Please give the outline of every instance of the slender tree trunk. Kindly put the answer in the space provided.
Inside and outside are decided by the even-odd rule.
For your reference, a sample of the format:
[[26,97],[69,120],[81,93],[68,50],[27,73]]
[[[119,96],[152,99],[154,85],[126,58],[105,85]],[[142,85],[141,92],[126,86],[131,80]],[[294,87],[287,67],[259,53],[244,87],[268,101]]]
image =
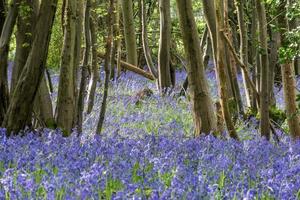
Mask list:
[[[215,6],[215,2],[210,0],[202,0],[203,7],[204,11],[205,18],[210,32],[210,37],[212,45],[213,56],[215,64],[215,67],[217,64],[217,48],[218,50],[217,43],[217,36],[216,21]],[[226,84],[229,86],[231,85],[229,78],[229,75],[228,70],[225,70],[226,80]],[[227,87],[227,93],[231,95],[229,96],[232,97],[231,93],[232,94],[231,88],[232,87]],[[225,57],[224,58],[225,60]]]
[[112,47],[111,52],[112,56],[110,58],[110,69],[111,67],[110,74],[110,79],[113,80],[115,79],[115,61],[117,50],[117,44],[116,40],[117,36],[116,27],[117,26],[116,19],[116,5],[115,1],[117,0],[114,0],[113,3],[113,10],[111,18],[113,27],[113,34]]
[[13,95],[6,115],[3,124],[2,122],[3,127],[7,128],[7,132],[9,136],[12,132],[16,133],[22,129],[23,129],[27,121],[31,114],[33,107],[33,102],[35,98],[41,79],[45,69],[46,60],[50,39],[55,13],[56,12],[57,0],[43,0],[41,4],[40,10],[36,27],[35,36],[33,43],[32,48],[23,71],[18,82]]
[[[244,13],[245,5],[245,1],[243,0],[235,0],[235,2],[237,10],[238,20],[239,25],[240,43],[240,55],[241,61],[245,64],[249,72],[248,59],[248,37],[247,26]],[[246,80],[245,76],[244,71],[242,71],[244,88],[245,88],[246,99],[247,107],[251,107],[251,99],[252,93],[251,88]]]
[[133,65],[137,66],[137,48],[135,31],[133,14],[132,6],[133,8],[132,1],[133,0],[121,0],[122,10],[123,16],[124,30],[124,34],[126,46],[127,60],[127,62]]
[[5,0],[0,0],[0,32],[1,34],[2,30],[5,20],[6,15],[5,10]]
[[262,63],[261,72],[261,81],[260,85],[261,89],[260,88],[261,93],[260,98],[260,127],[261,135],[265,137],[268,141],[270,139],[269,108],[269,101],[270,89],[268,84],[269,82],[269,67],[268,50],[268,46],[267,25],[266,14],[264,2],[257,0],[257,7],[259,26],[260,34],[259,39],[260,37],[261,51],[261,65]]
[[145,0],[141,0],[142,8],[141,6],[142,12],[142,43],[145,57],[147,65],[151,73],[156,79],[158,78],[158,74],[157,70],[154,65],[151,54],[151,51],[149,47],[148,40],[147,22],[146,16],[147,18],[146,5]]
[[[251,0],[252,7],[251,5],[252,14],[251,29],[250,31],[251,39],[249,50],[249,62],[253,67],[252,76],[252,80],[255,84],[256,88],[258,83],[257,78],[258,73],[257,69],[258,65],[257,60],[258,53],[257,46],[256,42],[258,37],[257,36],[257,17],[256,0]],[[251,107],[255,113],[256,111],[257,113],[257,108],[258,108],[255,95],[252,95],[251,103]],[[258,91],[259,91],[258,87],[257,90]]]
[[226,81],[225,54],[225,43],[223,40],[223,31],[225,27],[224,20],[224,4],[223,0],[217,0],[215,5],[217,25],[217,71],[219,86],[220,100],[222,111],[226,126],[230,136],[231,137],[235,139],[238,139],[237,132],[236,134],[235,128],[232,122],[231,116],[229,108],[229,104],[228,97]]
[[171,34],[170,4],[170,0],[159,0],[160,20],[160,38],[159,43],[158,64],[159,86],[159,88],[160,92],[165,93],[167,88],[171,87],[172,84],[171,80],[170,67],[170,56]]
[[279,43],[280,37],[279,33],[275,30],[276,31],[271,31],[270,51],[269,60],[269,71],[270,69],[269,78],[269,83],[268,83],[270,90],[270,105],[272,106],[276,106],[276,100],[274,92],[274,90],[275,72],[276,66],[278,62],[278,57]]
[[78,108],[77,110],[78,102],[78,96],[79,98],[78,91],[78,81],[79,83],[78,76],[78,72],[80,67],[81,55],[81,51],[82,37],[83,27],[84,9],[82,9],[84,6],[83,0],[77,0],[76,19],[76,28],[75,41],[74,56],[75,56],[74,61],[73,76],[74,76],[73,83],[74,89],[73,87],[75,99],[74,117],[73,122],[73,126],[74,128],[77,124],[77,114]]
[[[238,112],[243,115],[244,113],[244,109],[240,91],[239,84],[237,78],[237,62],[235,61],[233,53],[229,50],[229,62],[230,62],[228,67],[231,69],[230,78],[232,83],[231,84],[232,89],[237,107]],[[226,24],[225,25],[227,26],[226,29],[225,29],[231,42],[232,45],[233,43],[234,37],[233,32],[234,34],[234,28],[231,26],[229,18],[233,14],[234,8],[234,2],[231,0],[227,2],[228,4],[228,15],[226,21],[225,19]],[[226,46],[228,51],[229,48],[228,43]]]
[[200,43],[193,14],[192,4],[191,0],[176,0],[179,17],[180,26],[183,38],[184,47],[187,60],[187,69],[190,91],[195,130],[195,136],[199,136],[202,132],[207,134],[216,131],[217,127],[217,121],[216,116],[214,110],[214,106],[209,92],[208,85],[201,56],[202,54],[200,47]]
[[[227,83],[229,83],[227,87],[228,87],[228,92],[229,92],[228,96],[229,100],[229,108],[231,113],[232,111],[235,120],[236,119],[238,118],[239,114],[243,114],[243,106],[241,100],[238,95],[239,91],[235,88],[234,84],[235,77],[234,79],[235,74],[233,74],[232,67],[235,63],[233,63],[233,57],[231,52],[230,51],[227,43],[224,43],[225,51],[225,67]],[[229,5],[228,0],[224,0],[224,30],[230,37],[231,40],[232,36],[230,29],[229,20]]]
[[98,58],[97,53],[97,41],[96,28],[96,24],[92,18],[90,20],[91,37],[92,49],[92,76],[90,80],[88,94],[88,105],[87,112],[89,115],[92,111],[94,104],[95,94],[98,80],[99,80]]
[[83,116],[84,110],[84,102],[86,94],[87,79],[88,75],[89,62],[91,46],[90,24],[90,6],[91,8],[90,0],[87,0],[86,3],[85,13],[84,26],[85,43],[85,47],[83,63],[81,75],[80,90],[79,90],[77,106],[77,128],[79,133],[83,132],[82,131]]
[[105,117],[106,110],[107,104],[108,91],[109,87],[110,70],[109,65],[111,55],[112,57],[111,47],[112,49],[113,31],[114,31],[113,28],[114,28],[112,22],[113,2],[115,0],[110,0],[110,5],[107,18],[107,26],[108,32],[107,30],[106,49],[105,58],[104,62],[105,76],[105,80],[103,97],[101,105],[101,110],[99,116],[99,121],[98,121],[96,133],[99,134],[101,134]]
[[5,20],[3,28],[1,33],[0,44],[0,123],[4,122],[3,121],[8,108],[9,102],[9,93],[7,67],[8,69],[8,59],[9,47],[12,34],[16,21],[18,13],[18,8],[20,1],[21,0],[14,0],[10,6],[7,16]]
[[76,13],[76,1],[72,0],[67,0],[65,7],[65,15],[64,20],[65,18],[64,27],[64,41],[62,55],[61,59],[60,78],[59,82],[56,112],[55,116],[57,125],[60,129],[61,128],[65,136],[67,136],[71,133],[73,126],[75,107],[74,80],[74,73],[73,75],[74,67],[74,52],[76,36],[75,37],[76,31],[76,23],[75,19]]
[[[291,19],[289,19],[289,26],[290,30],[297,29],[299,29],[300,23],[300,19],[299,14],[297,18],[297,16],[295,16]],[[299,55],[295,57],[294,62],[295,71],[297,75],[300,75],[300,57]],[[297,1],[299,6],[299,1],[297,0],[288,0],[287,2],[287,6],[290,8],[297,6]]]
[[115,29],[116,27],[116,33],[118,37],[116,38],[117,52],[117,63],[116,61],[117,69],[117,76],[119,77],[121,73],[121,49],[122,51],[121,46],[122,46],[121,39],[120,22],[120,14],[121,6],[120,1],[122,0],[116,0],[116,24]]
[[[293,60],[290,58],[284,58],[284,60],[281,65],[282,76],[283,82],[284,91],[285,107],[287,115],[287,119],[289,128],[291,134],[294,139],[300,139],[300,119],[299,114],[297,109],[296,98],[296,90],[295,92],[296,85],[294,68],[293,64]],[[282,48],[287,49],[288,49],[290,44],[289,43],[286,37],[286,34],[289,30],[288,19],[287,21],[286,14],[286,8],[287,2],[286,0],[282,0],[278,10],[280,13],[280,15],[278,19],[280,31],[281,43]]]

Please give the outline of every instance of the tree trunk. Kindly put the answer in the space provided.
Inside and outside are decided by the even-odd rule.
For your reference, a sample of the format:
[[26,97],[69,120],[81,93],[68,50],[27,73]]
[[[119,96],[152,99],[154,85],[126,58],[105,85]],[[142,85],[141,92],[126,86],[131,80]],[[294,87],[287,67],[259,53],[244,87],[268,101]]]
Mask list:
[[111,47],[112,49],[113,32],[114,30],[113,29],[114,27],[112,23],[112,16],[114,0],[110,0],[110,5],[107,18],[107,26],[108,32],[107,30],[106,49],[105,58],[104,62],[105,76],[105,80],[103,97],[101,105],[101,110],[99,116],[99,121],[98,121],[96,133],[99,134],[101,134],[105,117],[106,110],[107,104],[108,91],[110,74],[110,70],[109,65],[111,55],[112,57]]
[[0,0],[0,32],[1,34],[2,30],[5,20],[6,15],[5,10],[5,0]]
[[84,14],[83,10],[85,9],[82,9],[84,6],[83,0],[77,0],[76,19],[76,28],[75,41],[74,54],[75,58],[72,60],[74,60],[73,75],[74,76],[73,83],[74,89],[73,87],[75,99],[75,104],[73,122],[73,126],[74,128],[77,124],[77,116],[78,96],[79,96],[78,93],[78,69],[80,68],[81,54],[82,35],[83,29],[83,20]]
[[137,48],[135,31],[133,14],[132,6],[133,8],[132,1],[133,0],[121,0],[122,10],[123,15],[124,31],[125,42],[126,44],[127,62],[133,65],[137,66]]
[[[111,18],[112,22],[111,22],[114,27],[113,28],[113,33],[112,47],[111,52],[112,56],[110,58],[110,64],[109,64],[111,69],[110,70],[110,79],[113,80],[115,79],[115,61],[117,50],[117,46],[116,39],[118,35],[117,36],[116,27],[116,5],[115,1],[117,0],[115,0],[111,3],[113,3],[113,10]],[[139,61],[138,62],[139,64]]]
[[1,33],[0,44],[0,123],[4,122],[3,121],[8,108],[9,102],[9,93],[7,67],[8,69],[8,59],[9,47],[11,38],[16,21],[18,13],[18,8],[20,1],[21,0],[14,0],[10,6],[8,14],[5,20],[3,28]]
[[97,53],[97,41],[96,28],[96,24],[92,18],[90,20],[91,37],[92,49],[92,76],[90,80],[88,94],[88,105],[87,112],[89,115],[92,111],[94,104],[95,94],[98,80],[99,80],[98,60]]
[[38,12],[37,3],[35,0],[24,0],[26,1],[22,1],[22,6],[27,6],[31,9],[29,11],[24,13],[22,11],[19,15],[17,19],[16,43],[16,50],[15,59],[12,71],[11,88],[11,94],[12,94],[17,83],[19,77],[26,63],[26,61],[30,52],[34,35],[34,30],[36,22],[37,12]]
[[34,107],[34,111],[37,116],[41,122],[42,123],[42,127],[54,128],[55,127],[55,123],[54,118],[52,101],[49,93],[49,89],[47,85],[46,76],[44,73],[38,91],[38,92],[35,98]]
[[84,24],[85,45],[85,47],[83,63],[81,75],[80,89],[79,89],[77,109],[77,125],[76,123],[77,127],[79,133],[83,132],[82,131],[83,115],[84,111],[84,102],[86,94],[86,90],[88,74],[89,62],[91,47],[90,23],[90,9],[91,5],[90,0],[87,0],[86,3],[85,13]]
[[[285,106],[287,117],[288,125],[293,139],[300,139],[300,119],[299,114],[297,109],[296,98],[296,90],[295,92],[296,84],[295,75],[294,71],[293,60],[290,58],[285,57],[281,65],[284,92]],[[290,45],[288,39],[286,38],[286,34],[289,30],[288,21],[286,17],[286,6],[287,2],[286,0],[282,0],[280,5],[278,9],[278,12],[280,12],[279,18],[278,18],[281,41],[281,45],[284,50],[288,49]]]
[[[290,31],[294,29],[299,29],[300,23],[300,19],[298,14],[298,18],[297,16],[295,16],[291,19],[289,19],[289,25]],[[295,71],[297,75],[300,75],[300,57],[299,55],[295,57],[294,62]],[[296,7],[294,6],[299,5],[299,1],[298,0],[292,0],[287,0],[287,5],[289,8]],[[297,2],[297,1],[298,1],[298,5]]]
[[76,1],[72,0],[66,0],[65,10],[64,35],[64,40],[61,61],[60,76],[58,90],[57,104],[55,117],[56,119],[57,127],[62,129],[65,136],[67,136],[71,133],[73,126],[75,107],[74,78],[75,78],[73,73],[74,69],[74,61],[75,57],[74,52],[76,37],[76,23],[75,19],[76,13]]
[[[257,58],[258,54],[257,45],[255,41],[257,41],[258,36],[257,35],[257,17],[256,0],[251,0],[252,6],[251,5],[252,17],[250,33],[251,37],[250,35],[251,41],[248,43],[250,44],[249,49],[249,62],[253,67],[252,76],[252,80],[254,83],[258,91],[259,91],[258,87],[257,75],[259,74],[257,70],[258,66]],[[257,108],[258,108],[255,95],[252,95],[251,103],[252,102],[251,108],[252,108],[254,112],[257,112]]]
[[195,130],[195,136],[199,136],[202,132],[208,134],[217,130],[217,123],[216,116],[214,111],[214,107],[209,91],[201,56],[202,54],[200,47],[200,43],[196,26],[195,20],[193,14],[192,4],[191,0],[176,0],[179,17],[180,26],[183,38],[184,47],[187,60],[187,69],[190,91]]
[[[212,47],[213,55],[215,66],[217,65],[217,48],[218,50],[217,43],[217,35],[216,22],[215,5],[214,1],[208,0],[202,0],[203,7],[204,11],[204,13],[208,28],[209,28],[211,43],[212,43]],[[226,80],[226,84],[229,86],[231,85],[229,78],[229,75],[228,70],[225,70]],[[232,97],[232,93],[231,88],[232,87],[227,87],[227,93],[231,95],[229,96]],[[225,57],[224,58],[225,60]]]
[[270,46],[269,65],[269,71],[270,69],[269,78],[269,83],[268,83],[270,90],[270,105],[272,106],[276,106],[276,100],[274,92],[275,71],[278,61],[278,57],[279,43],[280,37],[279,33],[275,30],[271,30],[270,39],[271,37]]
[[[246,66],[249,72],[248,59],[248,37],[247,26],[244,14],[244,10],[245,4],[244,0],[235,0],[236,7],[237,11],[239,27],[240,41],[240,56],[241,60]],[[242,72],[243,78],[243,82],[245,90],[247,107],[251,107],[251,97],[252,91],[251,93],[251,88],[246,80],[246,78],[243,70]]]
[[217,43],[217,71],[219,86],[220,100],[222,111],[226,126],[230,136],[231,137],[235,139],[238,139],[237,132],[236,134],[235,128],[232,122],[231,116],[229,108],[229,104],[228,97],[226,80],[225,55],[225,43],[223,39],[223,31],[225,27],[224,20],[224,4],[223,0],[217,0],[215,10],[216,10],[217,30],[217,41],[213,41]]
[[170,4],[170,0],[159,0],[160,20],[160,38],[159,43],[158,64],[159,85],[159,89],[161,93],[165,93],[167,88],[171,87],[172,84],[171,80],[170,67],[170,54],[171,32],[171,27]]
[[270,139],[269,108],[269,97],[270,93],[269,91],[270,89],[268,84],[269,82],[269,67],[268,50],[268,46],[267,25],[266,14],[264,2],[257,0],[257,6],[258,18],[260,34],[259,33],[259,38],[261,46],[261,66],[260,93],[260,127],[261,135],[265,137],[268,141]]
[[142,43],[145,57],[147,65],[151,73],[156,79],[158,78],[158,74],[157,70],[154,65],[151,54],[151,51],[149,47],[148,40],[147,22],[146,16],[147,17],[146,9],[146,5],[145,0],[141,0],[142,18]]
[[31,115],[33,107],[33,102],[35,98],[41,79],[45,69],[46,60],[50,39],[55,13],[56,12],[57,0],[43,0],[41,4],[38,20],[35,31],[35,37],[33,42],[32,49],[30,53],[23,71],[18,82],[13,95],[6,115],[3,123],[3,127],[7,128],[7,132],[9,136],[12,132],[16,133],[25,127],[26,122]]
[[116,27],[115,25],[116,30],[115,30],[117,35],[119,36],[116,38],[117,52],[117,56],[116,60],[117,60],[116,64],[117,68],[117,76],[119,77],[121,73],[121,53],[122,55],[121,49],[122,51],[121,46],[122,46],[121,43],[121,39],[120,34],[121,36],[120,25],[120,11],[121,9],[120,0],[115,0],[117,1],[116,4]]

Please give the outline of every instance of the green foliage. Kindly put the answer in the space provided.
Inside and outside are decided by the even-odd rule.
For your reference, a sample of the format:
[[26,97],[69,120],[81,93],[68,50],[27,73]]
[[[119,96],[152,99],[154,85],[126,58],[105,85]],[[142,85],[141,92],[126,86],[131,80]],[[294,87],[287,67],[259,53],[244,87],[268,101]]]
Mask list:
[[19,17],[20,17],[25,21],[30,15],[32,11],[32,8],[28,5],[26,1],[21,1],[20,5],[19,6]]
[[160,174],[160,178],[163,182],[167,188],[171,186],[171,183],[174,176],[174,173],[172,172],[165,172],[167,173]]
[[55,195],[55,199],[58,200],[64,200],[65,198],[66,193],[65,188],[61,188],[60,190],[56,191]]
[[106,180],[106,185],[104,193],[105,194],[105,198],[106,200],[110,200],[113,194],[118,191],[120,190],[124,187],[121,181],[116,179],[108,178],[107,182]]
[[285,113],[286,112],[284,112],[280,109],[274,106],[273,105],[270,109],[270,118],[276,122],[276,123],[281,125],[282,124],[283,124],[287,117]]
[[298,109],[300,109],[300,94],[297,94],[296,98],[297,106],[298,104]]
[[143,181],[143,177],[139,175],[138,176],[139,169],[140,171],[140,166],[139,162],[136,162],[133,167],[132,172],[132,179],[134,183],[138,183]]
[[36,184],[40,184],[42,180],[43,176],[45,173],[45,171],[39,167],[37,167],[37,169],[33,172],[34,174],[35,182]]
[[57,69],[60,65],[61,55],[63,44],[63,33],[61,21],[62,7],[62,0],[58,1],[58,5],[56,14],[52,30],[52,32],[49,47],[47,61],[47,66],[50,68]]
[[39,197],[39,199],[45,199],[46,200],[47,198],[47,193],[46,189],[42,186],[40,186],[37,191],[36,194],[37,197]]

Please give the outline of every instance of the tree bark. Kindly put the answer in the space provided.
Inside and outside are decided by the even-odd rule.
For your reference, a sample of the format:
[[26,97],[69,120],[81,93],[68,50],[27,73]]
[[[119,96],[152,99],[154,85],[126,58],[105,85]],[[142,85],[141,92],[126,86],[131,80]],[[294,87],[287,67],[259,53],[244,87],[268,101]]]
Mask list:
[[[282,58],[284,59],[281,65],[284,92],[285,106],[287,117],[288,125],[293,139],[300,139],[300,120],[299,113],[297,109],[296,98],[296,90],[295,92],[296,85],[295,74],[294,70],[293,61],[291,58]],[[281,44],[282,48],[286,49],[289,48],[289,43],[286,37],[286,34],[289,30],[288,21],[286,17],[286,7],[287,1],[285,0],[281,0],[280,3],[281,3],[277,11],[281,13],[280,14],[278,19],[280,31]]]
[[146,5],[145,0],[141,0],[142,16],[142,43],[145,57],[147,65],[151,73],[156,79],[158,78],[158,74],[157,70],[154,65],[151,54],[151,51],[149,47],[148,40],[147,22],[146,16],[147,17],[146,9]]
[[77,105],[77,124],[76,124],[78,132],[81,133],[82,131],[83,116],[84,110],[84,102],[86,94],[86,90],[88,75],[89,62],[91,47],[90,23],[90,9],[91,5],[90,0],[87,0],[86,3],[85,13],[84,24],[85,47],[83,62],[83,64],[81,74],[81,79]]
[[190,89],[193,116],[194,120],[195,132],[195,136],[200,136],[201,132],[208,134],[217,130],[217,123],[216,116],[214,111],[214,107],[208,88],[208,84],[205,75],[204,67],[202,61],[202,53],[200,47],[200,43],[193,14],[192,4],[191,0],[176,0],[179,17],[180,26],[183,38],[184,47],[187,60],[187,70]]
[[53,128],[55,127],[55,123],[54,118],[52,101],[50,95],[49,90],[46,79],[46,75],[44,74],[41,81],[37,94],[35,98],[34,107],[34,111],[37,115],[42,123],[43,128],[44,127]]
[[6,15],[5,10],[5,0],[0,0],[0,32],[1,34],[2,30],[5,20]]
[[[294,16],[293,18],[289,20],[289,26],[290,30],[296,29],[298,28],[299,30],[300,23],[300,19],[298,14],[298,18],[296,15],[296,17]],[[300,55],[299,55],[295,57],[294,62],[295,71],[297,75],[300,75]],[[297,5],[297,1],[299,0],[288,0],[287,2],[287,6],[290,7],[295,7]],[[298,4],[299,6],[299,1]]]
[[67,0],[66,2],[65,9],[64,36],[63,50],[62,52],[61,61],[60,76],[58,90],[57,104],[55,118],[58,128],[62,129],[65,136],[67,136],[71,133],[73,126],[75,110],[75,103],[74,82],[75,84],[74,77],[74,61],[75,57],[74,53],[76,37],[76,1],[72,0]]
[[137,66],[137,48],[135,31],[133,13],[132,6],[132,0],[121,0],[122,10],[123,15],[124,31],[124,38],[125,36],[127,62],[133,65]]
[[7,133],[9,136],[12,132],[16,133],[22,129],[23,129],[26,124],[26,122],[31,114],[33,107],[33,102],[35,98],[41,79],[45,69],[46,60],[50,39],[55,13],[56,12],[57,0],[43,0],[41,4],[38,20],[35,31],[35,37],[33,42],[32,49],[28,57],[26,64],[18,82],[13,95],[6,115],[3,124],[2,122],[3,127],[7,128]]
[[[246,67],[249,72],[248,59],[248,37],[247,26],[244,12],[245,4],[244,0],[235,0],[236,7],[237,11],[239,27],[240,41],[240,57],[242,61],[246,66]],[[245,90],[247,107],[251,107],[251,94],[252,96],[251,88],[246,80],[246,78],[243,70],[242,72],[243,78],[243,82]]]
[[238,139],[237,132],[236,134],[235,128],[232,122],[231,114],[230,114],[228,97],[226,80],[225,55],[225,43],[223,39],[223,31],[225,27],[224,20],[224,4],[223,0],[217,0],[215,5],[217,25],[217,41],[215,41],[217,44],[217,73],[219,85],[220,100],[223,115],[227,129],[231,138]]
[[78,95],[78,85],[77,83],[79,82],[78,77],[78,70],[80,67],[81,55],[81,51],[82,37],[83,27],[84,9],[82,9],[84,6],[83,0],[77,0],[76,19],[76,28],[75,41],[74,54],[75,58],[74,59],[74,63],[73,74],[74,78],[73,82],[75,99],[75,106],[73,126],[74,128],[77,124],[77,115]]
[[25,12],[18,15],[17,21],[16,42],[16,52],[15,59],[12,71],[11,87],[11,91],[14,91],[14,89],[17,83],[19,77],[26,63],[26,61],[30,52],[34,36],[34,32],[33,32],[36,24],[36,20],[38,12],[37,3],[35,0],[24,0],[21,5],[23,6],[27,6],[31,9],[27,12],[29,13]]
[[158,61],[159,89],[161,93],[165,93],[167,88],[171,87],[172,84],[170,70],[170,59],[171,27],[170,5],[170,0],[159,0],[160,22],[160,37],[159,44]]
[[258,18],[260,34],[259,33],[259,38],[261,46],[261,56],[260,54],[262,67],[261,66],[260,94],[261,92],[260,99],[260,127],[261,135],[264,136],[268,140],[270,139],[269,108],[269,97],[270,93],[269,91],[270,89],[268,84],[269,82],[269,67],[268,50],[268,46],[267,25],[266,14],[264,2],[257,0],[257,6]]
[[92,111],[94,104],[95,95],[98,79],[99,81],[99,75],[97,51],[97,44],[96,25],[93,19],[92,18],[90,19],[91,25],[90,23],[91,34],[92,52],[92,76],[90,80],[88,94],[88,105],[87,112],[89,115]]
[[96,133],[99,134],[101,134],[105,117],[106,110],[107,104],[108,91],[110,74],[110,70],[109,65],[111,55],[112,57],[112,52],[111,50],[112,46],[113,34],[114,28],[112,22],[112,16],[114,0],[110,0],[110,5],[107,18],[107,26],[108,32],[107,30],[106,49],[105,58],[104,62],[105,76],[105,80],[103,97],[101,105],[101,110],[99,116],[99,121],[98,121]]
[[9,47],[11,38],[16,21],[18,13],[18,8],[20,1],[21,0],[14,0],[10,6],[7,16],[5,19],[4,25],[1,33],[0,44],[0,123],[4,122],[3,121],[9,105],[9,96],[8,77],[8,70],[7,72],[8,66],[8,59]]

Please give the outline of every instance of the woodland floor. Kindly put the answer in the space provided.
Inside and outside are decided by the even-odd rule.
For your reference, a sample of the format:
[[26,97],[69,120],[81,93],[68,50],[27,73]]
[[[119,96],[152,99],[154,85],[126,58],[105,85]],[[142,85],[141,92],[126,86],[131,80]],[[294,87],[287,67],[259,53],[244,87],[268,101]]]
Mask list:
[[[147,87],[155,91],[155,83],[131,73],[122,74],[120,79],[110,84],[107,110],[103,133],[100,137],[93,134],[96,126],[100,108],[102,85],[97,88],[96,104],[92,113],[85,117],[82,137],[78,138],[75,133],[69,138],[62,138],[58,131],[43,130],[40,138],[31,132],[24,137],[6,138],[3,130],[1,130],[0,157],[0,199],[101,199],[296,199],[300,199],[300,143],[294,145],[285,134],[278,130],[280,137],[280,142],[268,142],[260,138],[257,129],[258,123],[256,119],[251,119],[246,122],[237,122],[237,130],[242,142],[217,139],[211,136],[196,139],[192,139],[192,120],[188,100],[184,97],[177,98],[176,93],[161,98],[158,93],[136,105],[135,93]],[[217,96],[215,73],[211,70],[206,73],[214,100]],[[276,88],[275,95],[278,103],[283,109],[282,91]],[[177,72],[177,83],[182,83],[186,74],[182,72]],[[54,74],[52,78],[57,91],[58,76]],[[55,102],[56,93],[51,94]],[[180,91],[179,87],[174,90]]]

